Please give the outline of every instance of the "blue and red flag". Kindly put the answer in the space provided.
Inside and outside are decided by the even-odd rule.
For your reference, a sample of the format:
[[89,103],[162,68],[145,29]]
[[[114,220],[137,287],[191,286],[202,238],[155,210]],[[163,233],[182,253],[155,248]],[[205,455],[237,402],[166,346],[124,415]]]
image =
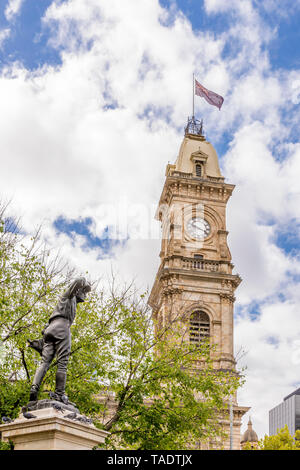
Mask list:
[[215,106],[219,108],[219,110],[220,110],[224,100],[224,98],[214,92],[207,89],[202,85],[195,79],[195,95],[197,95],[204,98],[208,103]]

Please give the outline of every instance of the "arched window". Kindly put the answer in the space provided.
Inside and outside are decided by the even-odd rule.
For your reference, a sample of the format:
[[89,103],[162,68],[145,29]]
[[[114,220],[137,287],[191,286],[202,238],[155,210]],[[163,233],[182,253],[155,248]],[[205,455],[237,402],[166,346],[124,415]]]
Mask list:
[[190,324],[189,333],[190,343],[196,346],[200,344],[202,341],[207,339],[210,335],[210,322],[209,317],[206,312],[200,311],[196,311],[191,314],[190,319]]
[[195,168],[196,172],[196,176],[201,177],[202,175],[202,165],[200,163],[196,163]]

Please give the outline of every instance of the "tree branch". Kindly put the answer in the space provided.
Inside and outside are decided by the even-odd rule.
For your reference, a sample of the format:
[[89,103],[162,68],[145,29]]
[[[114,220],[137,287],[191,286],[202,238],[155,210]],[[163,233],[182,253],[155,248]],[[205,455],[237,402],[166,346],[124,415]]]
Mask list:
[[26,374],[28,382],[31,382],[31,378],[27,367],[25,356],[24,349],[20,349],[22,361],[22,363],[26,372]]

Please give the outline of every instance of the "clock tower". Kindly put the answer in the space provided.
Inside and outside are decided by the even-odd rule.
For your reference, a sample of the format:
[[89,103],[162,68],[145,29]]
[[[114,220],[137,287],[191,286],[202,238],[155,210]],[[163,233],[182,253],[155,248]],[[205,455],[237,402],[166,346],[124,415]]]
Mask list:
[[[157,325],[163,325],[168,318],[182,313],[187,326],[185,337],[191,343],[198,343],[205,338],[209,338],[210,344],[214,346],[211,356],[215,368],[222,370],[235,370],[235,363],[233,347],[233,335],[234,293],[241,281],[239,274],[234,274],[230,251],[227,243],[226,214],[226,206],[235,186],[227,183],[221,173],[216,152],[212,144],[206,140],[203,134],[202,123],[193,118],[188,120],[183,141],[175,163],[167,165],[165,182],[160,199],[156,215],[162,226],[162,237],[160,257],[161,261],[149,299]],[[250,408],[238,406],[235,396],[233,402],[233,449],[240,449],[240,433],[241,417]],[[229,435],[230,423],[229,416],[222,420],[223,428],[229,433],[225,448],[229,448]]]

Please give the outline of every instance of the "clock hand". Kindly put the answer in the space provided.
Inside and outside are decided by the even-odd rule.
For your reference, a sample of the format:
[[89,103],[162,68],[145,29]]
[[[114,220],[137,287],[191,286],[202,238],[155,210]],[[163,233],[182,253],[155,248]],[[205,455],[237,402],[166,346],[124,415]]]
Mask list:
[[201,222],[197,220],[195,220],[195,219],[191,222],[194,227],[195,227],[200,223],[201,225]]
[[201,231],[205,231],[203,230],[205,229],[202,223],[200,222],[195,222],[195,223],[194,227],[199,230]]

